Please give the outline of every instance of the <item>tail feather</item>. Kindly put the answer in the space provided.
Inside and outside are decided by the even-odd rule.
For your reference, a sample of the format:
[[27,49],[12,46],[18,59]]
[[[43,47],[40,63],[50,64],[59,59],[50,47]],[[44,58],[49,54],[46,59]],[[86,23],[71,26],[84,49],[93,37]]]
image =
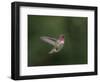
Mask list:
[[54,54],[52,53],[56,52],[56,49],[52,49],[49,53],[50,54]]

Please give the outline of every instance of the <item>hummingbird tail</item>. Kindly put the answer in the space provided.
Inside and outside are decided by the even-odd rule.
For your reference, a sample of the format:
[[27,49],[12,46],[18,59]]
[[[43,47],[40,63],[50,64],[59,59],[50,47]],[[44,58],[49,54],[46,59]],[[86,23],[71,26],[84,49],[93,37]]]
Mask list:
[[53,54],[55,51],[55,49],[52,49],[49,53],[49,54]]

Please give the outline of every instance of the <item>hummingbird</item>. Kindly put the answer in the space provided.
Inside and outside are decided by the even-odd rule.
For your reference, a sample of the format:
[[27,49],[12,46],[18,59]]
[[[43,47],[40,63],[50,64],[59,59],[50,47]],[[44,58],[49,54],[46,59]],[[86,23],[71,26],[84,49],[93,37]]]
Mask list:
[[46,36],[40,37],[41,40],[53,46],[53,47],[49,53],[50,54],[57,53],[58,52],[63,48],[64,44],[64,35],[62,34],[60,35],[59,35],[58,39]]

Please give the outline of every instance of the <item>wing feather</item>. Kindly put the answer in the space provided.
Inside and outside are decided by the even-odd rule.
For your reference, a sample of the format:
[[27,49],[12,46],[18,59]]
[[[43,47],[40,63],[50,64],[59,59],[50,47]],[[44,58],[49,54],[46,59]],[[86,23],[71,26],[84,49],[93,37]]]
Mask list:
[[54,38],[52,38],[44,36],[45,37],[40,37],[41,40],[54,46],[56,42],[56,39]]

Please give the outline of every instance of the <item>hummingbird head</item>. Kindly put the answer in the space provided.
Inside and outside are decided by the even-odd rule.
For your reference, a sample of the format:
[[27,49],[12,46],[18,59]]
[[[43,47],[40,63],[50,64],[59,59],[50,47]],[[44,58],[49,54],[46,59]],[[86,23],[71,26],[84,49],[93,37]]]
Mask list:
[[59,40],[63,45],[64,43],[64,35],[62,33],[59,38]]

